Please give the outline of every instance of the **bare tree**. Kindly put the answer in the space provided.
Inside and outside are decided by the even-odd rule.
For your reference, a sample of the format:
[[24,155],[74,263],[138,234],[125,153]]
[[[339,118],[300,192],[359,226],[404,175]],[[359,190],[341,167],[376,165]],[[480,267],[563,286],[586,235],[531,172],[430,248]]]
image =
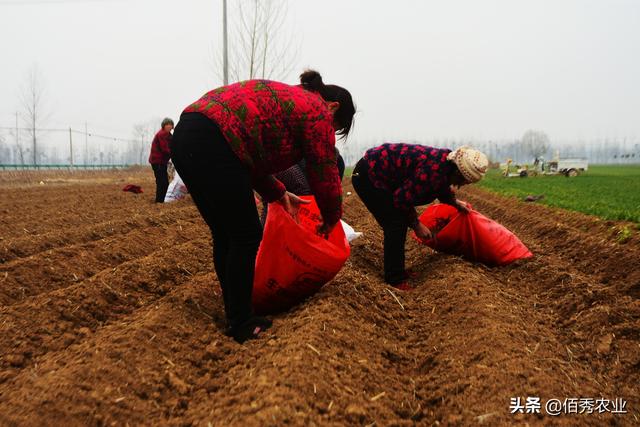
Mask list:
[[2,163],[9,162],[10,156],[10,151],[9,147],[5,146],[5,141],[4,137],[0,134],[0,163]]
[[[238,81],[258,78],[283,80],[287,79],[295,67],[298,56],[299,46],[299,40],[286,28],[289,21],[288,6],[288,0],[239,0],[237,9],[231,19],[231,33],[229,39],[229,80]],[[215,53],[214,67],[221,80],[224,72],[222,55]]]
[[550,148],[550,142],[549,138],[547,134],[541,131],[533,130],[527,130],[524,134],[520,142],[523,150],[532,157],[537,158],[542,156],[547,153]]
[[19,114],[17,111],[15,114],[15,128],[12,132],[12,135],[15,139],[15,149],[18,154],[20,161],[20,165],[25,165],[25,151],[23,147],[20,139],[19,124]]
[[[35,63],[30,69],[21,93],[21,101],[24,111],[23,118],[28,138],[32,142],[33,160],[33,164],[37,165],[37,157],[38,153],[37,146],[40,131],[44,124],[50,118],[50,113],[46,110],[45,101],[46,88],[42,74],[38,67]],[[22,149],[19,147],[20,152],[22,157]]]
[[141,122],[133,126],[133,136],[137,146],[135,160],[139,164],[145,164],[145,155],[148,155],[153,137],[158,130],[162,119],[151,119],[144,122]]
[[21,165],[25,165],[25,154],[30,150],[25,150],[20,140],[19,135],[20,134],[17,134],[15,130],[14,130],[10,133],[13,138],[15,138],[14,145],[14,152],[17,153],[17,157],[19,160]]
[[134,140],[139,141],[138,148],[138,153],[136,161],[139,164],[143,164],[144,153],[147,145],[148,135],[150,135],[147,123],[140,123],[135,125],[134,124],[133,132]]

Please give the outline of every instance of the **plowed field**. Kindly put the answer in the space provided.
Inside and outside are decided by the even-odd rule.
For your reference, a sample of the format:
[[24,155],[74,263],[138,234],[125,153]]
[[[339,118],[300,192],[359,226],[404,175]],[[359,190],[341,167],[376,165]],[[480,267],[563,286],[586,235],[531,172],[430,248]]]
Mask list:
[[[152,174],[146,170],[71,174],[49,173],[4,173],[0,178],[0,425],[196,425],[200,426],[361,425],[397,426],[424,425],[640,425],[640,243],[636,237],[620,245],[610,223],[593,217],[500,197],[479,189],[465,189],[460,197],[516,233],[536,257],[506,267],[492,268],[435,252],[408,239],[407,262],[415,274],[413,292],[394,291],[382,282],[381,231],[355,194],[346,197],[345,220],[365,235],[355,242],[348,265],[321,292],[291,311],[274,317],[274,327],[261,339],[240,345],[223,335],[224,317],[218,282],[212,266],[210,234],[190,200],[164,205],[154,205]],[[553,398],[625,398],[627,414],[587,414],[552,416],[544,413],[544,402]],[[541,397],[543,414],[510,414],[510,398]],[[120,191],[125,183],[141,184],[146,192],[138,196]],[[354,191],[346,181],[344,191]]]

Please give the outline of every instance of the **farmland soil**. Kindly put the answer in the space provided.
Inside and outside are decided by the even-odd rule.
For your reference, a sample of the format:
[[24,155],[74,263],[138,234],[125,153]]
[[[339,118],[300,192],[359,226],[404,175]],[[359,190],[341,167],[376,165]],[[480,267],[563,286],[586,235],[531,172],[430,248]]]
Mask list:
[[[198,426],[363,425],[396,426],[425,425],[640,425],[640,243],[636,237],[619,244],[611,221],[505,198],[471,187],[458,196],[516,233],[536,256],[506,267],[493,268],[432,251],[408,238],[407,263],[415,273],[413,292],[396,291],[382,283],[382,232],[354,193],[345,198],[345,220],[364,235],[354,243],[352,256],[338,276],[314,296],[292,310],[274,317],[274,327],[261,339],[240,346],[223,334],[224,316],[219,286],[212,268],[210,234],[190,200],[160,205],[153,204],[153,176],[146,169],[112,172],[69,174],[3,173],[0,182],[0,425],[155,425]],[[569,398],[626,399],[626,414],[587,414],[551,416],[544,413],[544,401]],[[540,396],[543,403],[542,414],[510,414],[510,399]],[[142,185],[146,193],[137,195],[120,191],[125,183]],[[354,192],[347,179],[344,191]]]

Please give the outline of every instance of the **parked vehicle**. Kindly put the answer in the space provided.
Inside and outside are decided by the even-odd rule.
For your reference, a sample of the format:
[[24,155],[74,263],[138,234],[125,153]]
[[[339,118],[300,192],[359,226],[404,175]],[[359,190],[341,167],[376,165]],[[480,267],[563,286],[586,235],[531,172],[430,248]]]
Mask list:
[[548,165],[549,166],[548,171],[551,174],[563,174],[569,177],[575,177],[580,173],[588,170],[588,160],[576,158],[577,159],[561,159],[549,162]]
[[526,177],[542,175],[553,175],[562,174],[568,177],[574,177],[588,170],[588,160],[583,158],[565,159],[561,159],[557,156],[553,160],[546,162],[543,157],[536,158],[532,165],[515,165],[515,171],[512,171],[512,160],[508,159],[502,166],[503,170],[503,176],[508,177]]

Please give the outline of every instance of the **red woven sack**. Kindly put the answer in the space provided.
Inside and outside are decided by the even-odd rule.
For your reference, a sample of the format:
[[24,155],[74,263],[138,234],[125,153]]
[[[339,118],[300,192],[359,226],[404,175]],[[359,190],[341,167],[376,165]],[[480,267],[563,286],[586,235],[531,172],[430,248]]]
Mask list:
[[333,279],[343,266],[350,255],[350,248],[342,227],[338,224],[332,231],[327,238],[317,235],[316,228],[322,222],[319,210],[312,196],[301,197],[310,200],[311,204],[301,205],[296,222],[284,209],[281,205],[274,203],[269,206],[263,237],[257,256],[253,292],[253,305],[256,313],[265,314],[285,310],[291,307],[317,292],[324,284]]
[[437,251],[462,256],[473,261],[477,261],[490,265],[506,265],[514,261],[533,256],[524,244],[510,231],[498,223],[473,210],[467,214],[459,213],[455,207],[445,204],[437,204],[428,207],[419,218],[420,222],[433,231],[436,236],[435,240],[418,240]]

